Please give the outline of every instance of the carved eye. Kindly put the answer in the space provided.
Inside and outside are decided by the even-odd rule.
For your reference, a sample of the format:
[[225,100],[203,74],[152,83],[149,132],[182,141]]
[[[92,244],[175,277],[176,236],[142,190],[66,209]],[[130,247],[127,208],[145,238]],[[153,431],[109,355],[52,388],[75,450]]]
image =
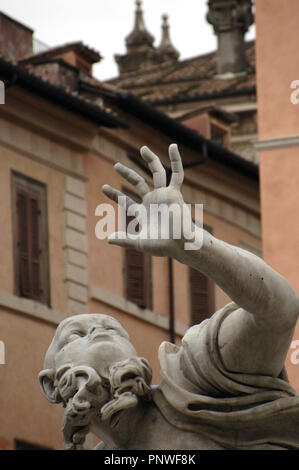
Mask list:
[[68,339],[68,341],[72,341],[85,336],[83,332],[79,331],[73,331],[69,334]]

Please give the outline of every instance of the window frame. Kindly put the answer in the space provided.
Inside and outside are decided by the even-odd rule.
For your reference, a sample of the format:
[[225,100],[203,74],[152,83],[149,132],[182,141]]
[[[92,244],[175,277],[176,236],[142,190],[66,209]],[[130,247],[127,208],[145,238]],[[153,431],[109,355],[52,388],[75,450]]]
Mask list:
[[[50,274],[49,251],[48,222],[47,191],[47,186],[44,184],[28,176],[12,170],[11,173],[12,218],[13,228],[13,251],[14,273],[14,294],[20,297],[25,298],[42,303],[50,307]],[[39,242],[39,247],[41,251],[39,258],[39,274],[41,290],[42,290],[40,300],[29,296],[21,295],[19,284],[20,272],[19,266],[18,225],[18,217],[17,198],[18,192],[22,192],[36,196],[39,203],[39,207],[40,215],[38,224]]]
[[[216,123],[212,121],[210,123],[210,140],[214,143],[225,148],[229,147],[228,141],[229,142],[229,130]],[[218,139],[213,136],[213,132],[217,133],[219,137],[221,134],[222,140],[221,144]]]
[[[202,274],[206,279],[207,284],[208,306],[208,311],[205,318],[199,321],[194,322],[192,321],[193,317],[192,296],[192,289],[191,280],[192,270],[196,271],[194,268],[188,267],[188,282],[189,304],[189,327],[201,323],[205,319],[210,318],[214,312],[215,308],[215,283],[210,279]],[[204,225],[203,229],[213,235],[213,230],[211,226]]]
[[[123,275],[123,294],[125,299],[136,304],[139,308],[146,309],[152,309],[153,305],[152,277],[152,257],[148,254],[142,253],[144,261],[145,279],[145,305],[139,305],[131,299],[128,296],[127,268],[127,259],[126,261],[127,251],[131,249],[124,248],[123,255],[123,270],[122,268]],[[129,197],[138,203],[142,203],[140,197],[135,193],[123,185],[120,192]]]

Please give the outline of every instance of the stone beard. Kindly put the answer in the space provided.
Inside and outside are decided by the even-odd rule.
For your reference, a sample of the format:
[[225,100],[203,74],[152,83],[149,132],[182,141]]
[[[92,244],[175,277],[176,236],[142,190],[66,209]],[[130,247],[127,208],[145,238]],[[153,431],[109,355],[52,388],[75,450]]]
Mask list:
[[116,426],[121,412],[130,408],[137,406],[140,399],[147,401],[151,400],[151,368],[145,359],[136,357],[113,365],[110,370],[110,375],[107,379],[102,377],[93,369],[87,366],[74,367],[67,370],[59,381],[57,386],[58,392],[57,396],[63,403],[66,408],[63,421],[63,436],[65,447],[72,450],[82,448],[87,434],[90,430],[90,423],[94,418],[108,422],[112,428]]
[[[99,370],[84,363],[84,353],[81,365],[74,365],[72,354],[75,350],[72,346],[77,339],[76,348],[79,352],[77,358],[82,357],[82,345],[85,349],[89,346],[93,354],[108,347],[110,342],[116,344],[123,339],[127,342],[127,334],[116,320],[105,315],[97,314],[71,317],[61,324],[46,355],[45,368],[39,375],[40,384],[47,399],[53,403],[62,403],[65,409],[63,421],[63,438],[66,449],[81,449],[93,422],[101,421],[113,429],[118,425],[122,411],[138,406],[139,400],[147,401],[151,400],[151,381],[152,375],[151,368],[147,360],[136,355],[120,361],[114,359],[120,355],[110,356],[110,363],[99,374]],[[64,355],[67,348],[71,351],[70,356],[64,356],[64,362],[57,370],[54,363],[56,355],[61,351]],[[91,317],[94,325],[91,329],[97,333],[83,336],[83,325],[88,329],[86,323]],[[101,330],[107,331],[107,325],[111,327],[108,334]],[[80,320],[81,334],[77,334]],[[111,350],[119,354],[115,347]],[[65,329],[69,330],[65,336]],[[62,343],[58,345],[62,336]],[[68,364],[72,359],[72,365]],[[73,320],[75,324],[72,329]],[[130,344],[132,354],[133,348]],[[88,342],[84,340],[88,337]]]

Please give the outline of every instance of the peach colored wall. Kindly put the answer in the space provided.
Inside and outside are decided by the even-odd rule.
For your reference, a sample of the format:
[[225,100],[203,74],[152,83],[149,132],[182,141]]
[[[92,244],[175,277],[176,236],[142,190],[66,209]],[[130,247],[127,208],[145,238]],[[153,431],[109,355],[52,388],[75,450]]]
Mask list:
[[[89,156],[85,158],[85,172],[88,176],[89,180],[86,188],[87,210],[87,231],[89,239],[89,254],[88,261],[89,283],[99,286],[117,295],[122,295],[123,291],[122,264],[122,249],[108,244],[107,240],[100,240],[96,238],[95,231],[95,227],[99,218],[95,216],[95,209],[100,204],[107,204],[110,202],[103,193],[101,188],[105,184],[109,184],[113,186],[120,187],[121,183],[120,178],[115,173],[111,163],[93,156]],[[111,269],[112,266],[119,266],[121,269]],[[114,206],[117,214],[117,205],[112,203]]]
[[1,226],[6,228],[1,231],[0,239],[1,247],[0,280],[0,289],[13,294],[14,290],[13,243],[12,213],[11,198],[11,171],[15,170],[24,175],[43,183],[47,186],[47,193],[49,240],[50,285],[51,294],[50,297],[52,308],[63,311],[65,307],[64,274],[63,255],[63,214],[62,210],[64,187],[64,180],[65,176],[61,173],[43,165],[33,161],[5,148],[0,147],[0,214]]
[[[261,196],[263,231],[263,248],[265,260],[289,281],[299,295],[299,267],[298,262],[299,240],[299,218],[297,217],[298,209],[299,170],[298,153],[298,147],[284,149],[277,149],[260,153],[261,181]],[[299,391],[299,365],[293,365],[290,361],[291,350],[286,363],[290,380],[293,386]],[[299,326],[297,322],[297,327],[294,336],[294,340],[299,340]]]
[[292,104],[289,97],[293,91],[290,87],[292,80],[299,80],[299,67],[296,58],[298,54],[298,31],[299,3],[295,0],[256,0],[256,25],[257,43],[256,52],[257,66],[258,116],[259,138],[262,139],[285,136],[298,135],[299,119],[298,106]]
[[1,382],[0,405],[1,410],[0,431],[0,448],[3,449],[1,442],[6,443],[6,448],[12,449],[14,445],[14,439],[19,439],[35,444],[59,449],[63,448],[60,429],[62,421],[63,411],[62,407],[51,405],[42,395],[38,381],[37,375],[43,367],[43,358],[54,333],[54,327],[50,325],[1,309],[0,338],[5,344],[5,358],[6,364],[0,366]]
[[[298,31],[299,3],[295,0],[256,0],[257,45],[256,49],[257,61],[259,138],[264,139],[285,137],[299,134],[299,105],[291,104],[290,97],[292,91],[290,87],[291,81],[299,79],[299,67],[296,59],[298,52]],[[263,246],[265,260],[275,269],[285,276],[299,294],[299,272],[297,255],[299,247],[299,220],[298,216],[299,180],[298,146],[260,151],[261,206],[262,210]],[[286,363],[291,383],[299,392],[299,364],[295,365],[290,363],[290,350]],[[294,335],[294,340],[299,339],[299,326],[297,322],[297,328]]]
[[59,57],[61,57],[64,61],[73,66],[76,66],[76,53],[74,51],[70,51],[58,56]]
[[[6,365],[0,365],[1,381],[0,407],[2,411],[0,423],[0,448],[12,449],[14,445],[14,439],[19,439],[54,448],[63,448],[60,430],[62,415],[62,410],[58,407],[52,407],[42,395],[38,384],[37,375],[42,368],[44,355],[54,333],[54,326],[34,320],[1,308],[0,323],[0,340],[5,343],[5,353]],[[63,224],[62,201],[64,189],[64,175],[56,171],[22,156],[5,148],[0,147],[0,219],[2,228],[0,237],[1,251],[0,276],[0,290],[14,295],[13,237],[11,195],[11,171],[13,170],[35,179],[47,185],[48,207],[49,249],[51,304],[52,308],[63,311],[65,307],[65,298],[63,276],[63,235],[62,228]]]
[[210,118],[208,113],[201,115],[192,117],[187,119],[183,121],[183,124],[188,127],[195,130],[200,134],[207,138],[210,138]]
[[153,300],[153,310],[160,315],[164,315],[168,316],[170,307],[169,302],[169,274],[168,259],[164,258],[152,257],[152,278]]

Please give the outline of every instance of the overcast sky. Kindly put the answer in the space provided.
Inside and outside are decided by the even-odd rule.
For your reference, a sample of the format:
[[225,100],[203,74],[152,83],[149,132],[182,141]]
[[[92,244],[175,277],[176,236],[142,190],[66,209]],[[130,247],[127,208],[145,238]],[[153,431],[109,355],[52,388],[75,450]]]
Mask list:
[[[103,57],[102,61],[94,67],[94,74],[100,79],[112,78],[118,74],[116,65],[113,58],[114,54],[123,54],[125,50],[125,37],[132,31],[134,20],[135,0],[0,0],[0,10],[35,30],[35,37],[50,46],[54,46],[72,41],[81,40],[87,45],[99,51]],[[181,52],[181,58],[187,58],[216,49],[216,38],[213,33],[212,26],[206,22],[207,0],[143,0],[144,17],[147,28],[156,39],[155,46],[160,42],[161,34],[161,14],[169,13],[171,29],[171,37],[174,45]],[[255,32],[253,26],[247,36],[248,40],[254,37]]]

